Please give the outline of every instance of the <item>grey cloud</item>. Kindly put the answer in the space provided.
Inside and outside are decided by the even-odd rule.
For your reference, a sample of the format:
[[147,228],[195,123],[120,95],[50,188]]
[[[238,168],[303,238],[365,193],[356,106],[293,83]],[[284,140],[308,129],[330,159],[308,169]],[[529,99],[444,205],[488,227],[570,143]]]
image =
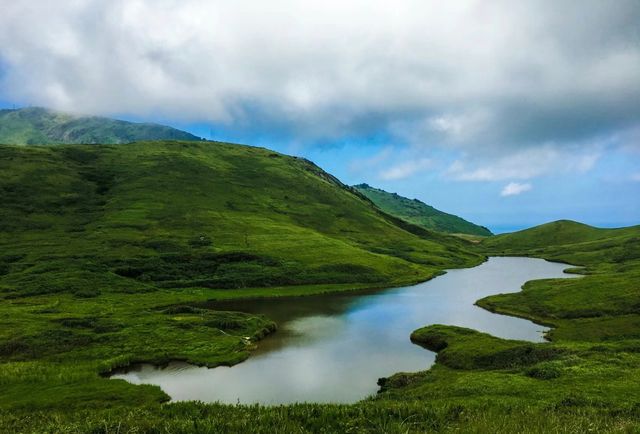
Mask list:
[[238,127],[268,131],[275,129],[312,140],[347,135],[368,135],[386,131],[397,137],[432,146],[453,144],[468,149],[533,146],[543,142],[570,143],[635,127],[640,123],[640,4],[637,0],[599,1],[405,1],[302,2],[275,0],[270,2],[175,0],[96,0],[57,2],[34,0],[7,3],[0,18],[0,57],[6,66],[2,82],[2,93],[15,100],[70,110],[103,114],[126,113],[142,116],[154,113],[182,120],[218,122]]

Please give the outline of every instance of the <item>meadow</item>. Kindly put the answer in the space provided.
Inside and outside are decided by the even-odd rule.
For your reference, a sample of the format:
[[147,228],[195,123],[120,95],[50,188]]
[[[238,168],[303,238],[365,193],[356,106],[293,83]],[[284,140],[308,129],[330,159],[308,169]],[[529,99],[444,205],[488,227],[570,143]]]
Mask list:
[[[382,212],[365,197],[306,160],[289,157],[265,149],[210,142],[153,142],[122,145],[32,147],[0,146],[0,326],[0,432],[153,432],[637,432],[640,428],[640,279],[640,227],[606,230],[563,221],[474,243],[421,228]],[[410,338],[417,344],[438,353],[436,365],[426,372],[396,374],[380,381],[381,393],[353,405],[303,404],[276,407],[166,402],[169,397],[156,386],[138,386],[104,377],[111,369],[142,361],[161,364],[174,359],[209,366],[230,365],[246,359],[260,339],[278,328],[269,318],[238,312],[221,312],[205,308],[204,301],[249,297],[297,296],[332,291],[399,286],[430,279],[445,269],[478,265],[488,255],[525,255],[570,263],[583,279],[529,281],[521,293],[494,295],[477,302],[492,311],[525,317],[553,327],[548,343],[537,344],[500,339],[468,329],[430,325],[415,331]]]

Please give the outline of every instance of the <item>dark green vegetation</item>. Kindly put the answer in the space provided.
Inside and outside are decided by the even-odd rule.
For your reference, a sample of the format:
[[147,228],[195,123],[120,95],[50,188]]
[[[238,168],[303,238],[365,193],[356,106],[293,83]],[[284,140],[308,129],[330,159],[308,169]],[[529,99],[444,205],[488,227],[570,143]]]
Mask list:
[[360,184],[353,187],[368,198],[377,206],[384,211],[392,215],[411,223],[427,229],[445,233],[469,235],[483,237],[490,236],[491,232],[485,227],[474,224],[457,216],[443,212],[416,199],[409,199],[394,193],[390,193],[383,190],[372,187],[367,184]]
[[93,116],[89,117],[75,116],[40,108],[25,108],[12,110],[8,109],[0,110],[0,143],[7,144],[79,144],[83,143],[92,144],[98,143],[111,144],[126,143],[145,140],[199,140],[201,139],[189,133],[166,126],[149,123],[136,123]]
[[[640,426],[640,373],[638,229],[600,230],[563,222],[517,234],[492,237],[475,246],[455,237],[434,233],[391,217],[311,163],[262,149],[215,143],[164,142],[113,146],[0,147],[0,391],[0,432],[474,432],[574,432],[637,431]],[[211,366],[236,363],[247,357],[255,342],[276,327],[268,318],[236,312],[219,312],[194,306],[211,299],[291,295],[405,284],[434,276],[444,268],[479,264],[484,253],[537,255],[582,266],[583,279],[538,281],[527,284],[523,293],[490,297],[479,302],[489,308],[555,325],[551,345],[502,340],[467,329],[431,325],[412,334],[414,342],[439,352],[437,364],[428,371],[381,379],[382,394],[354,405],[231,406],[195,403],[163,404],[167,397],[158,387],[133,385],[98,375],[136,361],[164,362],[177,359]]]
[[2,202],[0,221],[3,276],[1,293],[6,297],[67,293],[88,298],[91,292],[144,293],[160,289],[207,288],[228,289],[323,284],[385,286],[428,279],[447,267],[460,267],[481,262],[481,256],[468,251],[466,242],[414,227],[385,214],[309,161],[281,155],[264,149],[211,142],[152,142],[110,146],[0,147],[0,195]]
[[638,432],[640,425],[640,228],[600,229],[569,221],[559,221],[520,232],[488,238],[481,243],[482,250],[491,255],[523,255],[536,256],[583,266],[570,270],[585,275],[579,279],[553,279],[528,282],[522,292],[491,296],[478,301],[479,305],[493,311],[527,318],[554,327],[548,337],[552,343],[538,344],[498,339],[469,329],[434,325],[418,330],[411,335],[413,341],[438,353],[436,365],[428,371],[414,374],[398,374],[382,382],[385,400],[423,400],[432,404],[436,403],[475,406],[483,403],[493,409],[501,407],[524,413],[541,432],[548,430],[538,418],[540,414],[572,414],[573,422],[553,427],[553,431],[580,431],[586,428],[578,428],[588,413],[595,419],[612,417],[616,422],[607,427],[592,428],[596,431]]
[[0,407],[14,414],[31,410],[64,411],[150,406],[149,412],[168,397],[156,387],[136,386],[100,377],[100,373],[141,360],[161,363],[176,359],[212,366],[237,363],[247,357],[255,342],[276,327],[269,319],[241,313],[218,312],[192,306],[208,299],[292,295],[406,284],[431,278],[446,268],[480,264],[483,256],[469,251],[467,242],[416,227],[381,212],[368,201],[308,161],[285,156],[264,149],[210,142],[150,142],[123,145],[0,146],[0,299],[0,384]]
[[551,324],[556,327],[549,336],[554,340],[605,341],[617,341],[640,338],[640,226],[615,229],[600,229],[570,221],[558,221],[527,230],[498,236],[486,240],[482,245],[490,254],[527,255],[584,266],[570,271],[586,275],[582,279],[555,281],[538,281],[527,283],[521,293],[495,296],[480,300],[478,304],[490,310],[532,318],[538,322]]

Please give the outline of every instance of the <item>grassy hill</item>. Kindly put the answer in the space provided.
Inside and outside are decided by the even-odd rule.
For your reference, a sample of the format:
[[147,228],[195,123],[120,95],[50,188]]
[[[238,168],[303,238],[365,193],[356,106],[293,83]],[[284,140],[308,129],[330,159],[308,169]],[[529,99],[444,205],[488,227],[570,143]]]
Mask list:
[[368,198],[382,210],[406,221],[430,230],[447,233],[472,235],[479,236],[490,236],[491,232],[486,228],[472,223],[457,216],[443,212],[416,199],[409,199],[394,193],[390,193],[383,190],[372,187],[367,184],[360,184],[353,187]]
[[[465,242],[408,225],[384,214],[309,161],[286,156],[264,149],[219,143],[165,142],[110,146],[2,147],[0,157],[2,209],[0,245],[6,254],[22,258],[9,268],[2,281],[16,293],[55,293],[54,285],[27,284],[33,273],[28,266],[45,259],[59,264],[63,276],[77,269],[79,281],[89,281],[90,274],[109,280],[116,287],[199,287],[230,288],[323,283],[363,283],[387,286],[397,281],[415,281],[430,277],[442,268],[460,266],[476,261],[480,257],[465,250]],[[56,272],[51,263],[47,270],[49,281]],[[59,288],[70,287],[70,280],[64,279]],[[91,262],[92,267],[81,267],[84,260]],[[64,264],[69,255],[74,263]]]
[[537,256],[549,259],[576,264],[614,263],[618,261],[626,261],[640,257],[640,226],[609,229],[592,227],[584,224],[568,220],[560,220],[517,232],[499,235],[483,240],[482,245],[483,249],[493,254]]
[[472,330],[456,327],[433,325],[415,331],[411,337],[414,342],[438,353],[435,366],[428,371],[414,374],[398,374],[382,382],[385,391],[380,399],[395,402],[437,402],[443,405],[458,405],[466,410],[484,408],[490,416],[486,419],[468,414],[468,422],[461,430],[474,432],[583,432],[591,429],[598,432],[635,432],[639,429],[640,372],[640,226],[614,229],[602,229],[564,220],[513,233],[487,238],[478,247],[488,255],[527,255],[568,262],[583,267],[569,270],[585,275],[578,279],[550,279],[527,282],[520,292],[490,296],[478,301],[478,305],[492,311],[526,318],[553,327],[547,337],[551,342],[542,344],[500,339]]
[[160,402],[166,397],[157,387],[138,387],[101,378],[98,373],[136,361],[186,360],[211,366],[236,363],[246,358],[254,344],[244,339],[258,340],[276,327],[268,318],[239,313],[220,312],[193,306],[211,299],[292,295],[407,284],[427,279],[447,268],[478,264],[484,257],[468,250],[466,241],[417,228],[386,214],[307,160],[285,156],[265,149],[214,142],[145,142],[125,145],[0,146],[0,357],[1,409],[83,408]]
[[[0,428],[8,432],[254,432],[389,432],[393,433],[452,432],[518,432],[529,433],[636,432],[640,426],[640,355],[639,268],[637,250],[638,227],[615,230],[601,230],[567,222],[559,222],[508,236],[490,238],[476,247],[491,254],[508,252],[531,253],[517,243],[521,242],[547,249],[540,255],[557,256],[570,246],[573,250],[573,263],[584,266],[582,279],[546,279],[527,283],[522,292],[492,296],[478,302],[488,309],[528,318],[554,326],[550,343],[535,343],[502,339],[460,327],[433,325],[416,330],[411,336],[413,342],[438,353],[435,366],[425,372],[401,373],[379,381],[383,391],[376,396],[352,405],[302,404],[274,407],[241,405],[237,406],[188,402],[159,404],[164,397],[158,388],[98,379],[94,372],[124,359],[113,356],[118,352],[134,352],[118,334],[129,329],[130,339],[145,336],[136,342],[137,357],[147,359],[155,354],[151,348],[163,345],[168,354],[209,363],[240,348],[231,337],[216,333],[216,327],[226,327],[227,332],[258,333],[271,327],[266,319],[254,317],[250,323],[241,313],[222,318],[221,313],[174,305],[179,301],[204,297],[196,291],[157,290],[149,294],[100,296],[100,309],[93,307],[93,299],[74,298],[75,313],[61,313],[73,304],[65,297],[4,299],[2,319],[16,322],[14,329],[33,333],[35,321],[19,320],[25,314],[47,318],[54,332],[69,347],[71,331],[86,337],[96,333],[101,339],[83,344],[99,348],[84,352],[72,348],[65,354],[52,355],[49,348],[21,359],[3,354],[0,369],[3,393],[0,397]],[[546,246],[541,239],[552,233],[562,244]],[[100,351],[101,341],[116,340],[112,347]],[[139,315],[122,324],[121,312]],[[194,340],[200,345],[210,341],[205,350],[192,346],[186,350]],[[32,340],[0,348],[22,348]],[[157,328],[163,330],[165,341],[159,343]],[[93,318],[82,321],[76,318],[93,312]],[[629,248],[623,257],[609,254]],[[237,294],[250,294],[252,290],[233,290]],[[153,323],[145,328],[145,318],[152,317]],[[93,360],[101,356],[105,360],[100,364]],[[62,322],[66,335],[57,329]],[[172,328],[180,328],[180,333],[171,334]],[[52,343],[48,340],[32,351]]]
[[93,116],[89,117],[77,116],[53,111],[42,108],[25,108],[12,110],[0,110],[0,143],[7,144],[77,144],[84,143],[93,144],[97,143],[112,144],[127,143],[146,140],[199,140],[201,139],[189,133],[165,126],[151,123],[136,123]]
[[498,236],[485,240],[481,245],[484,251],[490,254],[535,256],[582,266],[571,271],[585,275],[583,279],[558,281],[540,281],[525,285],[524,291],[519,293],[493,296],[480,301],[480,305],[488,309],[532,318],[540,322],[553,324],[558,327],[549,336],[556,338],[583,340],[618,339],[629,338],[640,339],[640,239],[640,226],[611,229],[597,228],[571,221],[562,220],[522,231]]
[[[600,229],[565,221],[486,239],[475,246],[458,238],[425,230],[386,214],[356,192],[306,160],[289,157],[265,149],[211,142],[152,142],[123,145],[0,146],[0,405],[0,432],[392,432],[636,432],[640,427],[640,228]],[[175,359],[211,366],[238,363],[247,357],[257,341],[277,327],[269,318],[236,312],[221,312],[202,307],[212,299],[293,295],[404,284],[432,277],[444,268],[477,265],[486,254],[527,255],[571,262],[584,277],[577,279],[547,279],[526,283],[522,292],[490,296],[477,302],[489,310],[527,318],[554,327],[545,344],[500,339],[465,328],[432,325],[413,332],[412,341],[438,353],[437,362],[429,371],[398,374],[380,381],[382,393],[353,405],[301,404],[277,407],[163,402],[168,398],[158,387],[105,379],[98,374],[141,360],[160,364]]]

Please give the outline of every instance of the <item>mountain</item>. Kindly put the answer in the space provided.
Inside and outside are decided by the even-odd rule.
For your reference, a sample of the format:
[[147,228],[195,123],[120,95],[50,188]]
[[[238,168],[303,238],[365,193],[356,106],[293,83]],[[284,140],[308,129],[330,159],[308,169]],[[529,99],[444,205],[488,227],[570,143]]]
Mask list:
[[202,140],[192,134],[166,126],[150,123],[136,123],[95,116],[85,117],[62,113],[42,108],[24,108],[12,110],[0,110],[0,143],[9,144],[77,144],[81,143],[92,144],[98,143],[109,144],[116,144],[147,140]]
[[[193,287],[233,288],[287,285],[336,284],[383,286],[429,278],[442,269],[461,266],[479,261],[481,257],[466,250],[468,242],[415,227],[386,214],[307,160],[291,157],[260,148],[212,142],[163,142],[134,143],[124,146],[84,145],[64,145],[52,147],[0,146],[0,194],[3,204],[0,210],[0,248],[4,254],[21,259],[6,266],[8,273],[0,278],[0,283],[10,294],[73,291],[102,285],[106,290],[146,290]],[[46,283],[38,269],[25,264],[48,264]]]
[[423,227],[427,229],[446,233],[482,236],[489,236],[493,234],[485,227],[474,224],[457,216],[443,212],[416,199],[409,199],[394,193],[390,193],[383,190],[372,187],[367,184],[360,184],[353,187],[358,191],[364,195],[383,211],[416,225]]
[[610,262],[629,261],[635,259],[640,259],[640,226],[636,226],[621,228],[599,228],[569,220],[560,220],[516,232],[499,235],[485,239],[481,243],[481,248],[491,254],[540,256],[550,259],[576,264],[592,264]]

